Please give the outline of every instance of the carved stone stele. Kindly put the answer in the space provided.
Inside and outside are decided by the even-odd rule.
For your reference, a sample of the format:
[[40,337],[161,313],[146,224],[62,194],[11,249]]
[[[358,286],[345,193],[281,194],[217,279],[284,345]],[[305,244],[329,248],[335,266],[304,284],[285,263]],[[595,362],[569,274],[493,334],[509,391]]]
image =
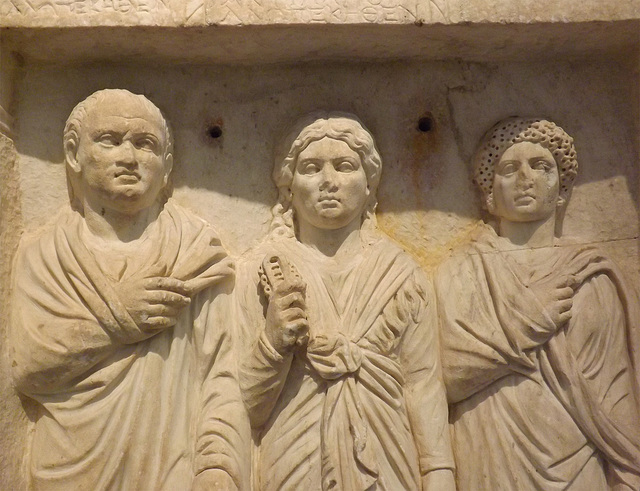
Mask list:
[[640,455],[638,385],[639,368],[638,307],[620,272],[608,257],[590,246],[571,246],[553,238],[556,231],[559,235],[562,214],[570,196],[578,165],[572,138],[552,122],[542,119],[512,118],[499,123],[486,134],[475,155],[475,180],[482,192],[487,211],[497,220],[497,233],[490,226],[481,226],[469,244],[440,267],[437,280],[444,369],[453,426],[453,444],[457,462],[457,484],[460,491],[485,490],[640,490]]
[[447,409],[438,354],[437,327],[434,292],[416,262],[377,231],[374,212],[382,164],[372,136],[354,116],[338,113],[311,115],[299,122],[282,145],[282,155],[277,156],[273,175],[280,197],[274,208],[271,234],[263,243],[248,253],[238,268],[236,316],[246,355],[240,361],[240,384],[254,431],[254,490],[347,490],[364,489],[397,490],[453,490],[453,462],[447,424]]
[[172,143],[168,125],[159,110],[148,99],[123,90],[100,90],[75,107],[65,126],[64,147],[71,204],[43,234],[20,247],[15,275],[12,321],[13,376],[18,390],[39,403],[27,466],[33,490],[189,490],[196,474],[195,489],[235,489],[247,475],[243,450],[248,428],[233,367],[232,351],[222,303],[232,285],[233,267],[215,232],[203,221],[169,199],[172,162]]

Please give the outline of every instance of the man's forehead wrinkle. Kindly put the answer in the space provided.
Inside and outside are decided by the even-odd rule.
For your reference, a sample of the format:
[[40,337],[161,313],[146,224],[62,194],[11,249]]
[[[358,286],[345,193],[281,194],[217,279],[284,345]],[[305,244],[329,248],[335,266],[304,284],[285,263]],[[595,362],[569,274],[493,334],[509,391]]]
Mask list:
[[145,118],[140,116],[130,116],[119,114],[107,114],[109,115],[104,115],[105,118],[117,118],[127,120],[138,120],[151,123],[149,120],[149,118]]
[[110,120],[114,122],[118,120],[123,120],[127,122],[140,122],[151,125],[156,126],[161,126],[159,119],[154,115],[149,114],[149,117],[145,117],[138,115],[137,116],[121,114],[108,114],[101,113],[97,114],[91,114],[90,118],[101,120]]
[[161,138],[163,134],[163,130],[159,123],[135,116],[103,115],[92,116],[86,121],[90,124],[87,125],[92,134],[99,133],[110,133],[108,132],[123,133],[133,131],[136,133],[142,133],[154,135]]

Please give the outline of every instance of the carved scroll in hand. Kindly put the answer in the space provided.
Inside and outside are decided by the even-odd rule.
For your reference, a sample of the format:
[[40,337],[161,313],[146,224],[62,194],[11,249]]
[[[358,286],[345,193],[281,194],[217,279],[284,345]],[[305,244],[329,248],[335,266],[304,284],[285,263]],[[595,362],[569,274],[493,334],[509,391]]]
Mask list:
[[281,288],[294,290],[300,290],[304,297],[306,290],[306,285],[294,265],[287,260],[276,255],[266,255],[259,270],[261,288],[267,300],[271,300],[274,290]]
[[268,302],[266,329],[266,334],[273,347],[279,352],[283,353],[297,347],[306,347],[309,338],[305,299],[306,293],[306,284],[302,279],[295,266],[283,257],[269,254],[264,258],[259,270],[261,289]]

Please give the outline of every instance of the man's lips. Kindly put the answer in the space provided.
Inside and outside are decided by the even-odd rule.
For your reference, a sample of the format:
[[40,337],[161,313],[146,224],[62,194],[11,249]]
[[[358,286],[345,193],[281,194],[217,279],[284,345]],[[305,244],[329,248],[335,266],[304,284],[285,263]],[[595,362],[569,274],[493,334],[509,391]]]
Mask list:
[[123,177],[129,177],[134,178],[139,181],[141,177],[137,172],[133,171],[123,170],[118,170],[114,175],[115,178]]

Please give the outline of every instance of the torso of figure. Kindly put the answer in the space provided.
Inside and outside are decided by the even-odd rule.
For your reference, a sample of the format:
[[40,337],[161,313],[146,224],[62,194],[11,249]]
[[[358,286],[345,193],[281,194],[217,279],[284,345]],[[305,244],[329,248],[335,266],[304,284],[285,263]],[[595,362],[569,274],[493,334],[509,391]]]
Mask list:
[[[261,438],[260,467],[267,470],[262,476],[264,489],[276,489],[272,482],[282,489],[299,489],[322,490],[322,477],[319,462],[321,458],[321,430],[322,416],[327,387],[327,381],[321,377],[309,362],[304,351],[300,350],[295,353],[289,370],[285,387],[273,411],[273,417]],[[311,304],[311,310],[329,309],[338,319],[344,315],[347,302],[352,295],[355,278],[355,271],[362,260],[361,256],[339,263],[310,248],[302,246],[310,257],[321,283],[308,285],[307,301]],[[298,441],[299,447],[294,450],[301,458],[293,465],[293,469],[286,469],[277,464],[281,457],[278,451],[272,451],[271,448],[279,448],[281,440],[304,430],[304,437]],[[310,336],[331,336],[339,333],[348,335],[341,323],[329,322],[310,322]],[[331,305],[321,305],[314,301],[318,287],[331,299]],[[290,474],[290,478],[281,474]]]
[[[259,466],[262,470],[260,477],[260,489],[271,490],[324,489],[322,475],[323,418],[328,390],[336,382],[324,379],[312,365],[304,350],[299,350],[294,355],[283,390],[273,410],[272,415],[261,436]],[[309,310],[310,337],[331,337],[341,335],[350,340],[355,336],[354,325],[348,325],[349,309],[359,308],[356,304],[360,266],[370,258],[371,250],[363,250],[363,254],[340,261],[329,258],[314,250],[298,243],[299,257],[289,257],[297,266],[307,284],[307,303]],[[381,354],[391,360],[397,360],[396,349],[400,339],[393,337]],[[409,424],[404,403],[398,400],[403,430],[408,434]],[[283,465],[283,453],[296,455],[296,459],[289,459],[290,466]],[[309,273],[310,268],[299,261],[303,257],[307,258],[315,273],[311,278]],[[381,321],[378,327],[374,326],[366,336],[376,338],[375,331],[384,328]],[[374,445],[375,433],[370,430],[369,445]],[[284,442],[290,442],[289,449],[283,450]],[[394,489],[384,486],[384,482],[376,489]],[[408,454],[415,459],[415,447]]]
[[[428,325],[423,322],[429,291],[416,265],[393,245],[384,239],[366,247],[352,260],[340,262],[316,257],[318,253],[292,239],[273,244],[274,249],[295,265],[307,286],[306,293],[310,338],[309,346],[295,351],[287,369],[285,360],[264,367],[264,362],[241,372],[241,382],[250,394],[250,411],[262,412],[271,400],[273,409],[265,414],[258,430],[259,449],[255,467],[258,490],[332,489],[331,480],[335,480],[339,489],[358,489],[363,482],[371,482],[376,490],[419,489],[419,456],[412,434],[408,408],[404,393],[406,379],[413,379],[413,370],[422,371],[429,377],[436,368],[431,357],[435,352],[435,324],[430,316]],[[249,283],[239,303],[250,319],[247,323],[253,331],[245,333],[245,339],[255,340],[264,325],[263,307],[256,299],[257,267],[267,248],[258,251],[238,274],[238,284]],[[438,408],[435,412],[434,427],[447,424],[441,383],[436,377],[430,385],[433,394],[419,390],[416,396],[430,398]],[[439,462],[445,462],[450,453],[434,444],[434,452]],[[447,446],[448,442],[428,435],[428,430],[423,439]],[[324,349],[313,342],[321,337],[324,341]],[[266,395],[277,386],[281,387],[271,396]]]
[[102,239],[91,233],[84,222],[81,231],[81,236],[88,249],[104,274],[115,282],[131,276],[140,271],[148,260],[156,246],[150,236],[155,228],[155,222],[149,226],[150,230],[146,231],[139,239],[130,242],[110,241]]
[[[548,341],[520,350],[498,340],[504,332],[515,331],[518,322],[534,319],[542,308],[529,293],[529,285],[545,276],[559,276],[577,270],[568,263],[579,259],[585,269],[595,262],[582,253],[571,254],[569,245],[522,250],[511,247],[507,240],[493,236],[490,250],[479,248],[466,258],[455,259],[454,274],[469,274],[473,279],[464,292],[460,285],[453,287],[472,298],[476,306],[456,314],[468,328],[491,346],[471,345],[471,338],[459,345],[461,338],[449,337],[457,328],[445,326],[448,364],[460,356],[458,349],[476,351],[478,358],[465,369],[465,362],[452,364],[469,378],[465,389],[469,395],[450,406],[454,435],[454,451],[463,457],[458,463],[457,481],[460,491],[486,489],[506,491],[516,489],[541,491],[570,490],[608,491],[605,458],[585,433],[556,386],[546,378],[553,373]],[[567,358],[575,368],[574,376],[584,380],[584,389],[608,417],[620,423],[637,410],[625,406],[633,385],[626,350],[624,309],[615,286],[608,275],[596,272],[578,285],[573,296],[572,318],[560,330]],[[518,309],[508,295],[525,299]],[[514,286],[499,291],[494,288],[505,281]],[[474,391],[474,374],[485,373]],[[497,373],[492,383],[486,374]],[[555,334],[545,339],[554,340]]]
[[[17,357],[25,373],[23,389],[43,407],[35,427],[31,450],[32,488],[50,491],[73,489],[179,489],[190,483],[193,473],[193,444],[197,403],[194,336],[202,337],[202,321],[195,321],[209,295],[195,295],[192,304],[181,312],[176,324],[151,335],[139,331],[117,296],[125,282],[143,279],[153,275],[166,275],[193,259],[193,270],[200,271],[201,261],[208,261],[209,244],[198,240],[205,224],[174,205],[168,205],[168,209],[147,230],[140,239],[125,243],[110,242],[92,236],[79,213],[69,211],[50,233],[39,238],[22,257],[23,268],[31,272],[17,286],[20,318],[15,327],[17,333],[25,332],[25,348]],[[31,334],[35,326],[44,326],[37,337]],[[182,232],[182,241],[173,241],[177,230]],[[182,252],[189,245],[195,249]],[[43,304],[45,309],[31,308]]]

